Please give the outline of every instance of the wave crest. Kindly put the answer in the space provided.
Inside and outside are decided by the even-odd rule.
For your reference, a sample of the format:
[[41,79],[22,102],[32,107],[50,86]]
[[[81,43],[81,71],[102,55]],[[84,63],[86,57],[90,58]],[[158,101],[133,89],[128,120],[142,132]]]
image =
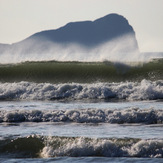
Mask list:
[[0,83],[0,100],[48,100],[69,99],[73,99],[77,100],[84,99],[104,99],[108,100],[113,98],[119,100],[128,100],[132,101],[139,100],[154,100],[163,99],[163,82],[162,80],[153,82],[145,79],[140,82],[131,82],[109,83],[100,83],[90,84],[68,83],[64,84],[36,83],[27,82],[9,83]]
[[119,110],[115,109],[116,110],[110,109],[88,109],[58,110],[48,110],[44,111],[38,110],[31,110],[23,111],[19,110],[7,111],[1,110],[0,113],[0,122],[66,122],[87,123],[116,123],[120,124],[127,123],[136,123],[155,124],[159,124],[163,123],[163,110],[145,109],[134,108],[130,108],[128,109]]
[[76,157],[89,157],[87,156],[96,157],[137,157],[144,158],[142,157],[151,158],[163,158],[163,139],[147,139],[127,138],[118,139],[116,138],[98,138],[76,137],[64,137],[48,136],[30,135],[30,136],[18,138],[7,138],[0,141],[0,155],[6,154],[8,157],[25,158],[36,158],[40,157],[44,158],[55,157],[65,156]]

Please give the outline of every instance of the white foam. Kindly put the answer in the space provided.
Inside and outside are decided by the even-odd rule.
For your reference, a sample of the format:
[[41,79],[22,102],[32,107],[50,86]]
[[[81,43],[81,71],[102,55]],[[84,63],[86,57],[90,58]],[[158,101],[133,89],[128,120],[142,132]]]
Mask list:
[[107,108],[109,109],[80,109],[60,110],[62,109],[54,110],[56,109],[48,110],[17,110],[11,110],[13,111],[7,110],[1,110],[0,115],[0,122],[67,122],[86,123],[120,123],[118,124],[127,123],[139,123],[152,124],[163,123],[163,109],[149,109],[151,108],[145,109],[134,108],[122,109],[111,109]]
[[116,144],[111,141],[112,140],[89,139],[82,137],[80,137],[78,138],[71,139],[67,138],[68,139],[64,138],[65,139],[55,138],[59,140],[56,141],[60,141],[63,143],[63,147],[62,145],[58,147],[53,146],[53,144],[55,144],[56,139],[50,141],[47,146],[43,148],[43,150],[41,154],[42,157],[46,157],[65,156],[76,156],[80,157],[85,156],[103,156],[112,157],[120,155],[117,153],[121,151],[120,150],[116,145]]
[[142,140],[132,146],[131,149],[128,150],[129,154],[129,155],[139,157],[149,157],[154,158],[152,157],[158,158],[162,158],[163,156],[163,140]]
[[42,149],[41,156],[44,157],[50,157],[67,156],[76,157],[89,156],[93,156],[114,157],[139,157],[158,158],[162,158],[163,156],[163,140],[149,139],[150,140],[122,139],[121,140],[115,139],[93,139],[81,137],[77,138],[65,138],[59,137],[51,138],[49,137],[47,141],[47,145]]
[[110,99],[114,98],[118,100],[128,100],[132,101],[139,100],[150,100],[163,99],[163,82],[162,80],[158,81],[154,81],[154,82],[146,80],[142,80],[141,82],[131,82],[109,83],[98,83],[90,84],[68,83],[64,84],[36,83],[27,82],[9,83],[0,83],[0,99],[11,99],[16,100],[14,99],[23,100],[38,100],[63,99],[67,98],[72,99]]

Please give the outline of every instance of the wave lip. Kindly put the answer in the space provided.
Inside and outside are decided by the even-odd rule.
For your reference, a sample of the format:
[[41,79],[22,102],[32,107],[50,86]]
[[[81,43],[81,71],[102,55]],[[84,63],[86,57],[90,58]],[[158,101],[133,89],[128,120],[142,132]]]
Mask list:
[[49,110],[45,111],[37,110],[23,111],[19,110],[9,111],[1,110],[0,113],[0,122],[65,122],[86,123],[113,123],[117,124],[132,123],[154,124],[162,124],[163,122],[163,110],[145,109],[133,108],[129,108],[127,109],[122,110],[114,109],[83,109],[63,110]]
[[65,156],[72,157],[90,157],[88,156],[95,157],[128,157],[151,158],[163,158],[163,139],[147,139],[125,138],[120,139],[114,138],[103,138],[99,139],[99,138],[76,137],[58,137],[54,136],[52,137],[48,136],[30,135],[31,136],[12,139],[8,138],[0,141],[0,145],[1,147],[0,151],[0,155],[4,155],[5,152],[7,157],[18,158],[35,158],[42,157],[40,158],[59,157]]
[[155,81],[151,82],[153,81],[145,80],[145,79],[140,82],[130,82],[108,83],[99,83],[89,84],[69,83],[61,84],[39,83],[26,82],[10,83],[0,83],[0,100],[50,100],[71,99],[81,100],[86,99],[104,99],[109,100],[107,99],[127,100],[131,101],[142,100],[156,100],[163,99],[163,80]]

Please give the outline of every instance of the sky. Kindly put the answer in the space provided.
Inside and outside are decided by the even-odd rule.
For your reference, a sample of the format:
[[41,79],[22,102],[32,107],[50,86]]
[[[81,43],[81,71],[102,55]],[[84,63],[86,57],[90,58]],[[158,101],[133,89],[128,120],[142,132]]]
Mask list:
[[116,13],[124,16],[128,20],[130,25],[134,28],[140,51],[143,52],[163,52],[163,0],[0,0],[0,43],[7,43],[11,44],[22,40],[37,32],[44,31],[42,30],[56,29],[70,22],[90,20],[94,20],[98,18],[102,17],[111,13]]

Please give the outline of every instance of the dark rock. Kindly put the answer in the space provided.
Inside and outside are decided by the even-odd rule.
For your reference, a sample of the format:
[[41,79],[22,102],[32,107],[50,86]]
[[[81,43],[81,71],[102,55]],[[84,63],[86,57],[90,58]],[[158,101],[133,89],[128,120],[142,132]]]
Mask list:
[[[138,46],[134,31],[132,27],[124,17],[117,14],[110,14],[106,16],[105,16],[94,21],[72,22],[58,29],[54,30],[49,30],[40,32],[33,35],[20,42],[10,45],[6,45],[0,44],[0,53],[6,53],[6,52],[14,54],[14,53],[18,54],[43,53],[49,52],[49,50],[53,45],[54,44],[58,44],[62,46],[66,47],[70,44],[74,44],[73,43],[77,44],[86,48],[93,48],[104,43],[111,41],[117,38],[122,37],[126,35],[130,35],[130,37],[129,41],[132,41],[132,46],[129,42],[127,49],[126,46],[126,41],[125,44],[125,49],[122,49],[126,52],[128,52],[137,50],[138,52]],[[121,48],[120,51],[122,50]]]

